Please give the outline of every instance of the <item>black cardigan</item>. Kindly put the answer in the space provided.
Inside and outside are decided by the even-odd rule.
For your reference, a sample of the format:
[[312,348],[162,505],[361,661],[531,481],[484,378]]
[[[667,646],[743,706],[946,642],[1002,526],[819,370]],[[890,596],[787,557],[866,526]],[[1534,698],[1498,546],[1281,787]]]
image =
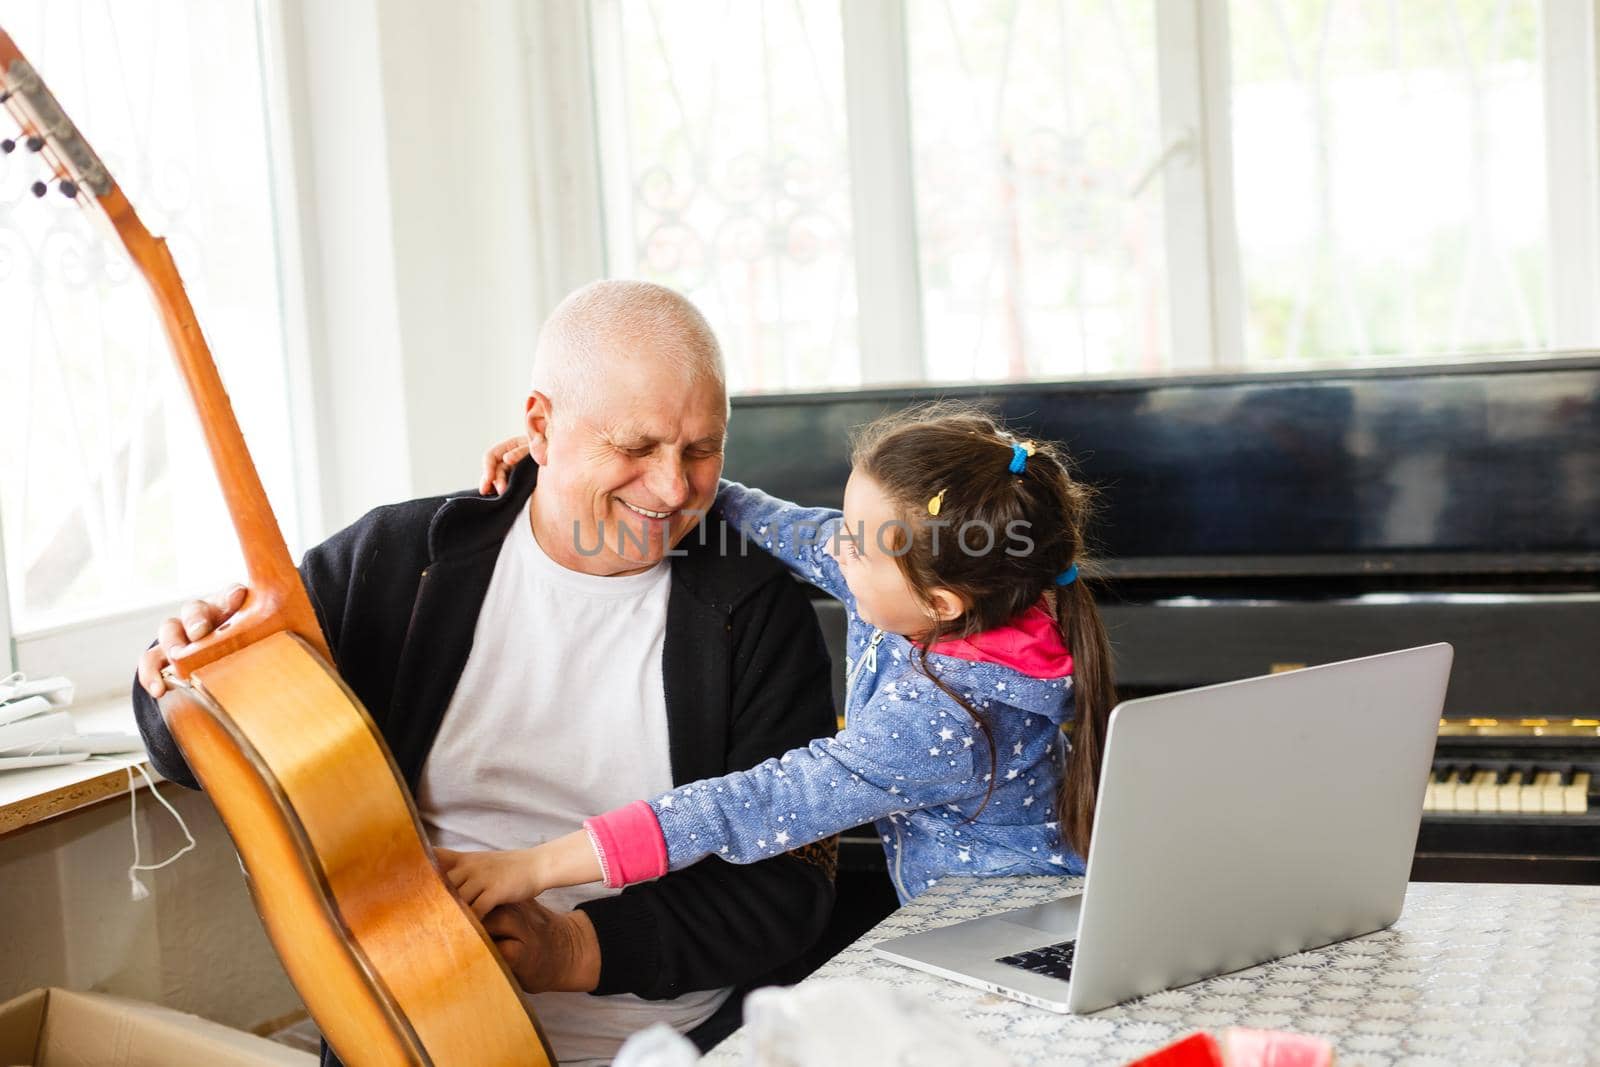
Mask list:
[[[382,507],[305,553],[300,569],[340,673],[375,720],[413,792],[469,653],[476,622],[505,535],[525,515],[538,467],[526,461],[515,470],[505,497],[459,494]],[[691,531],[673,559],[662,663],[672,776],[677,785],[746,768],[835,731],[827,653],[807,598],[781,566],[730,531],[724,551],[715,514],[705,523],[705,537]],[[596,995],[626,993],[659,1000],[698,990],[745,984],[800,956],[825,926],[833,901],[832,870],[812,852],[804,860],[793,853],[746,866],[713,859],[584,905],[598,936],[602,964]],[[152,699],[135,683],[133,695],[139,726],[155,766],[168,779],[198,787]]]

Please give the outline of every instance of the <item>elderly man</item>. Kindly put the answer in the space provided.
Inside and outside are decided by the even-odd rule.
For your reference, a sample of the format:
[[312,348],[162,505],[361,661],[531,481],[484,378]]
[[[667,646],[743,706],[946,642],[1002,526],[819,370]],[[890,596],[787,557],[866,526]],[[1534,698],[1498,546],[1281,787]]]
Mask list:
[[[636,282],[599,282],[569,295],[541,330],[525,423],[532,455],[497,498],[466,494],[381,507],[304,555],[301,572],[341,673],[377,722],[415,796],[428,837],[437,845],[461,850],[523,848],[572,830],[584,817],[692,780],[748,767],[833,730],[827,655],[803,593],[772,559],[698,525],[718,490],[728,409],[720,351],[711,330],[690,303],[668,289]],[[491,913],[487,922],[564,1064],[606,1063],[629,1034],[654,1022],[667,1022],[706,1046],[737,1024],[730,991],[801,955],[824,926],[832,903],[831,851],[815,849],[744,867],[713,860],[617,894],[587,886]],[[142,731],[156,766],[173,780],[194,784],[155,704],[169,650],[208,634],[244,597],[237,588],[169,619],[140,663],[136,702]]]

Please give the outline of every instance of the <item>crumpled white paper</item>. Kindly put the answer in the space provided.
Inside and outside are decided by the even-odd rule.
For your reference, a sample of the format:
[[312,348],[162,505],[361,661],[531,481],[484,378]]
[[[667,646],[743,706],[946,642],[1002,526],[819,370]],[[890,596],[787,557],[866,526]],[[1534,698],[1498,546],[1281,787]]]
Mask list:
[[[830,1067],[855,1064],[894,1067],[1011,1067],[1010,1061],[970,1031],[959,1018],[902,990],[856,979],[826,979],[791,988],[771,987],[753,991],[744,1004],[744,1027],[740,1036],[743,1067]],[[690,1067],[698,1058],[692,1043],[669,1028],[658,1024],[629,1038],[613,1062],[613,1067]]]
[[657,1023],[630,1036],[622,1046],[610,1067],[692,1067],[700,1057],[695,1046],[678,1032],[665,1024]]

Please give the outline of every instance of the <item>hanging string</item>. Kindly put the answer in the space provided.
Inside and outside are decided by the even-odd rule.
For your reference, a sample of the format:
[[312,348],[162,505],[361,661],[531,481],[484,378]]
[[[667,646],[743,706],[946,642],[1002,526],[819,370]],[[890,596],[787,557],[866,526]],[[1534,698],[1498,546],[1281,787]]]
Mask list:
[[[128,870],[131,899],[137,901],[149,898],[150,891],[139,878],[137,872],[161,870],[197,847],[196,842],[182,817],[160,792],[142,764],[134,763],[125,768],[129,780],[130,817],[133,845],[133,863]],[[171,856],[159,863],[147,865],[141,863],[141,853],[137,822],[137,784],[134,778],[135,769],[143,777],[151,793],[160,804],[167,809],[184,833],[187,843]]]

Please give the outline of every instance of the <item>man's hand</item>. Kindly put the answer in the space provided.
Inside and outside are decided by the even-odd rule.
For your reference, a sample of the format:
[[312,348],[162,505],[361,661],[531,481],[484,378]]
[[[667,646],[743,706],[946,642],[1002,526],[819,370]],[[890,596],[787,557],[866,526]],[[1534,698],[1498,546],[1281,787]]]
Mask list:
[[509,471],[531,453],[526,435],[520,435],[499,442],[489,448],[483,456],[483,464],[479,490],[481,494],[487,495],[491,493],[503,494],[508,486]]
[[169,618],[159,626],[156,642],[139,660],[138,679],[141,686],[154,698],[159,698],[167,689],[160,673],[171,661],[171,656],[189,644],[210,634],[240,609],[247,598],[248,591],[244,585],[235,585],[206,599],[189,601],[182,606],[179,617]]
[[557,991],[588,992],[597,988],[600,974],[600,955],[597,936],[587,914],[579,910],[558,914],[531,900],[495,908],[484,921],[484,925],[522,988],[529,993]]

